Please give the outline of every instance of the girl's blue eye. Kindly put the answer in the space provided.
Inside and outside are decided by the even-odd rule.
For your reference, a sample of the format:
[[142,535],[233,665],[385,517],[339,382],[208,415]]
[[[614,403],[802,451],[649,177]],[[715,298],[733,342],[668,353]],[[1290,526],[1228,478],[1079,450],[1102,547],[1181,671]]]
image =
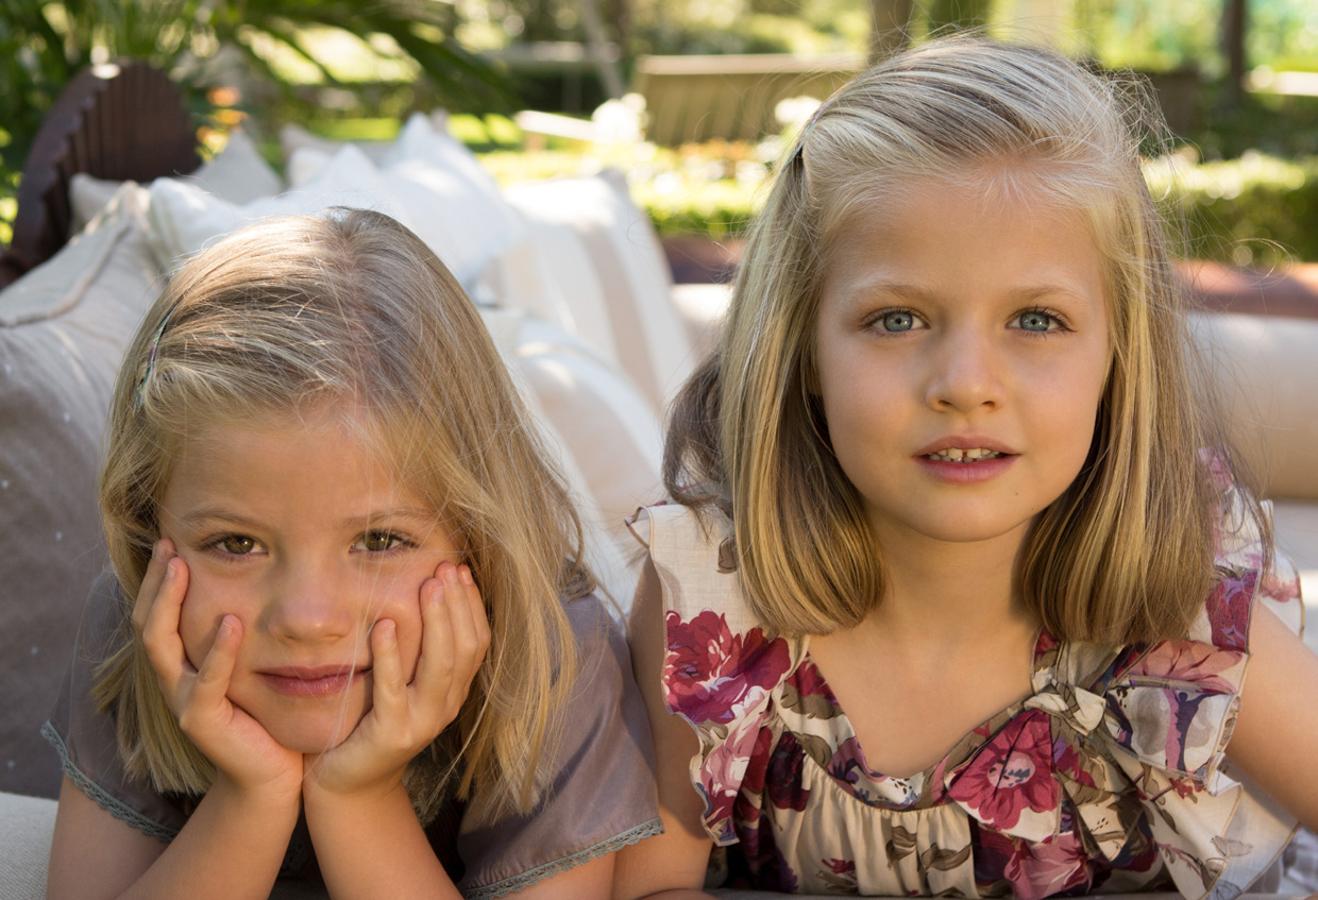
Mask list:
[[1029,310],[1019,314],[1017,317],[1021,330],[1037,333],[1046,333],[1053,330],[1052,325],[1056,324],[1060,327],[1060,320],[1055,316],[1043,310]]
[[894,310],[882,314],[878,320],[882,331],[890,333],[898,333],[912,330],[915,326],[915,317],[911,312],[904,310]]

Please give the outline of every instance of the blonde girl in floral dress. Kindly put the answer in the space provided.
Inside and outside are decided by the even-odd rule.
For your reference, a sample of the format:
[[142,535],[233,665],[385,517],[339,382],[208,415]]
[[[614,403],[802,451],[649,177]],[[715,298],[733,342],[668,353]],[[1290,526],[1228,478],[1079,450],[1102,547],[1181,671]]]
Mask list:
[[782,167],[751,237],[719,348],[683,389],[674,409],[665,470],[672,503],[641,510],[632,526],[649,553],[633,616],[632,651],[656,736],[663,835],[624,851],[616,871],[618,896],[694,896],[710,876],[725,885],[814,894],[1020,896],[1174,890],[1191,897],[1233,897],[1269,874],[1298,825],[1318,826],[1318,662],[1294,635],[1302,613],[1294,568],[1272,553],[1270,522],[1200,393],[1160,219],[1140,174],[1138,118],[1129,91],[1051,52],[965,39],[935,42],[892,58],[857,78],[817,110]]

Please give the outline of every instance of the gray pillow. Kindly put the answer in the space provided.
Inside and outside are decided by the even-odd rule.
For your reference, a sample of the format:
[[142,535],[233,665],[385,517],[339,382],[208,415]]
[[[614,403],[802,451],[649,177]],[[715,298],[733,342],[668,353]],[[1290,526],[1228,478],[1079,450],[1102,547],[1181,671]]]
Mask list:
[[109,401],[121,356],[158,288],[159,277],[145,239],[144,193],[125,188],[85,231],[51,259],[0,293],[0,791],[55,797],[60,782],[59,762],[38,732],[56,699],[88,590],[106,562],[95,497]]

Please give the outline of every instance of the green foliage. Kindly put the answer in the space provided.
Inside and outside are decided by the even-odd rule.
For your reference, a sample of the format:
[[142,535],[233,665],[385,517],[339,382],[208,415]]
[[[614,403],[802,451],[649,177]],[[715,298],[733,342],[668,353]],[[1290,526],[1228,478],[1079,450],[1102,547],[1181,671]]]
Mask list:
[[[73,76],[90,64],[128,57],[149,61],[180,84],[200,126],[215,113],[207,90],[237,78],[254,87],[258,102],[240,108],[261,119],[277,108],[295,108],[303,121],[322,111],[319,96],[307,94],[306,82],[353,94],[363,73],[342,68],[335,51],[325,49],[327,34],[355,46],[368,71],[406,72],[405,94],[426,107],[497,109],[512,106],[504,79],[491,66],[468,53],[452,36],[448,4],[428,0],[155,0],[6,0],[0,7],[0,110],[8,140],[0,141],[0,200],[8,196],[44,116]],[[406,111],[395,97],[387,112],[398,115]]]
[[1161,198],[1173,219],[1183,219],[1188,243],[1183,255],[1245,265],[1268,266],[1297,261],[1318,261],[1318,155],[1292,161],[1251,152],[1236,160],[1189,165],[1170,159],[1149,164],[1145,173],[1154,196]]
[[[1253,152],[1237,160],[1192,164],[1171,157],[1149,163],[1145,173],[1152,193],[1160,199],[1172,225],[1183,225],[1186,237],[1181,255],[1243,265],[1269,266],[1298,260],[1318,261],[1318,154],[1294,162]],[[713,142],[706,145],[689,145],[677,151],[657,150],[648,160],[630,164],[632,197],[645,209],[661,235],[697,234],[720,240],[743,232],[767,195],[769,166],[760,160],[769,153],[745,144]],[[603,162],[578,152],[503,152],[482,155],[482,160],[501,183],[575,175],[598,169]]]

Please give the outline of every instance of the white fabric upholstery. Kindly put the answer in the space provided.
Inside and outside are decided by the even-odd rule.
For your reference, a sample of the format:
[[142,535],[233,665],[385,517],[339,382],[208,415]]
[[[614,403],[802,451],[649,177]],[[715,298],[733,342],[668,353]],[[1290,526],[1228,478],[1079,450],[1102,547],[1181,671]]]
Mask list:
[[[595,345],[603,357],[617,359],[634,384],[648,397],[655,413],[661,413],[695,365],[695,353],[684,325],[670,300],[671,278],[663,252],[645,214],[631,201],[622,177],[615,172],[596,177],[527,182],[509,186],[505,193],[513,204],[531,221],[570,227],[586,249],[605,299],[611,350],[602,343]],[[582,309],[582,318],[593,314]]]
[[1203,313],[1191,317],[1192,329],[1205,354],[1218,393],[1225,406],[1233,442],[1263,478],[1266,497],[1318,501],[1318,467],[1314,448],[1318,446],[1318,320],[1237,314]]
[[0,896],[9,900],[42,900],[45,896],[48,861],[57,805],[54,800],[0,792],[0,847],[5,848],[0,854]]
[[574,493],[585,530],[588,560],[604,587],[623,611],[630,606],[638,572],[639,549],[622,523],[625,516],[662,496],[660,473],[662,444],[659,423],[636,387],[583,344],[554,325],[529,317],[518,310],[482,310],[493,338],[541,429],[546,443]]
[[315,213],[336,205],[373,209],[390,215],[409,227],[413,225],[405,209],[391,197],[392,193],[373,165],[356,148],[346,147],[333,157],[314,178],[288,192],[240,206],[223,200],[187,182],[168,178],[157,179],[150,187],[150,212],[153,246],[163,267],[171,270],[180,261],[215,240],[247,224],[268,216]]
[[[418,114],[409,119],[398,139],[380,154],[378,165],[361,156],[359,161],[372,169],[371,183],[384,202],[406,212],[406,222],[470,292],[491,261],[522,240],[527,228],[521,217],[503,198],[490,176],[464,147],[444,133],[435,131],[427,118]],[[292,187],[312,186],[346,149],[332,157],[317,148],[301,148],[290,157],[288,172]]]
[[[215,157],[205,163],[195,172],[180,179],[230,203],[241,205],[278,194],[284,187],[282,179],[266,162],[253,142],[240,128],[230,133],[227,143]],[[69,198],[72,211],[72,233],[79,233],[93,217],[106,206],[124,182],[96,178],[80,173],[71,180]]]

